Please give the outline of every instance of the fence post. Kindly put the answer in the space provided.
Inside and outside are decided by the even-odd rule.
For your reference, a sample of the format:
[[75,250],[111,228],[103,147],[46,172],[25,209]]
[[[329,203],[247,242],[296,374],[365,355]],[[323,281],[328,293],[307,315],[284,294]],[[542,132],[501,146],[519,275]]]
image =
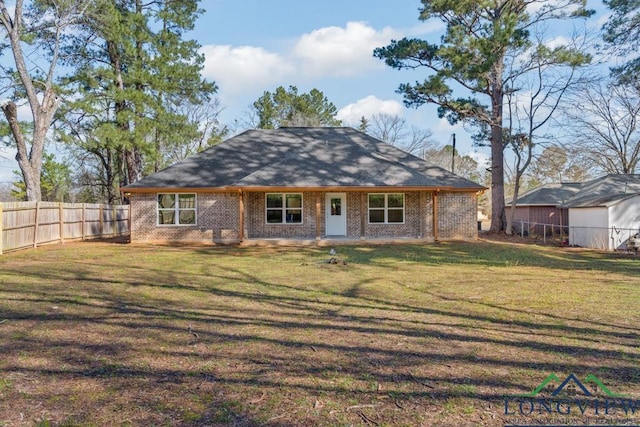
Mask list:
[[83,241],[85,240],[85,236],[86,218],[86,204],[84,203],[82,203],[82,211],[81,226],[82,228],[81,233],[81,237]]
[[113,223],[113,237],[117,237],[119,235],[118,230],[117,210],[116,205],[113,205],[112,207]]
[[38,226],[39,219],[40,203],[42,202],[37,201],[36,203],[36,207],[34,225],[34,227],[33,248],[37,248],[37,242],[38,230],[39,224]]
[[546,243],[546,224],[543,224],[543,243],[547,244]]
[[567,227],[567,244],[570,245],[572,240],[575,242],[575,236],[573,233],[572,228],[574,227],[568,226]]
[[4,234],[3,229],[3,205],[4,204],[0,203],[0,255],[2,255],[3,251],[3,238]]
[[104,205],[101,204],[99,208],[99,220],[100,230],[99,234],[100,238],[102,238],[104,231],[104,216],[103,218],[104,212]]
[[521,237],[524,237],[524,221],[522,220],[520,220],[521,224]]
[[63,203],[59,202],[58,210],[59,212],[59,223],[60,243],[63,244],[64,242],[64,210]]

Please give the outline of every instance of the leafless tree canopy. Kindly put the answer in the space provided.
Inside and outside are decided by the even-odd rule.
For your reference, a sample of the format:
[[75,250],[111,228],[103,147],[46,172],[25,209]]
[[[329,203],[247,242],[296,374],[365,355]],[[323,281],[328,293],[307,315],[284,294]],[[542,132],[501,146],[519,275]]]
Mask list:
[[375,113],[365,122],[367,123],[365,131],[372,136],[399,148],[406,152],[422,157],[426,149],[436,146],[431,139],[432,133],[428,130],[408,125],[405,119],[397,115],[393,115],[384,113]]
[[182,160],[194,154],[204,150],[220,142],[226,137],[229,132],[228,127],[219,121],[219,116],[223,109],[222,105],[219,98],[215,97],[209,102],[201,104],[184,104],[178,108],[178,112],[187,118],[189,123],[198,124],[198,130],[192,139],[183,141],[166,147],[162,147],[163,159],[163,163],[162,168]]
[[638,172],[638,164],[640,160],[640,131],[638,127],[638,122],[640,111],[640,85],[628,85],[616,86],[603,81],[584,86],[572,96],[570,107],[564,109],[572,139],[571,146],[577,149],[578,155],[594,167],[603,172],[621,174]]

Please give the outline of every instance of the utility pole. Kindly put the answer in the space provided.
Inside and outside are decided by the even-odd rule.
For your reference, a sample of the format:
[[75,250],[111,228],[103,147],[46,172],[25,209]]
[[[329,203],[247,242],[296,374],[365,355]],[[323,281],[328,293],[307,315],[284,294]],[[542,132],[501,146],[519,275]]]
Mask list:
[[452,148],[453,146],[452,153],[451,172],[454,173],[455,165],[456,144],[456,137],[454,132],[452,135]]

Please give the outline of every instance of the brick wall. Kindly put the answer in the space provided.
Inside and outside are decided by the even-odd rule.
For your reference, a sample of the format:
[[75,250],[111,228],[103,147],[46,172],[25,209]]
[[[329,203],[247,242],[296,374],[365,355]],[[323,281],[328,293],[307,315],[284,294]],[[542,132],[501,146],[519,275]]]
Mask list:
[[473,239],[477,238],[477,198],[475,193],[445,192],[440,192],[438,199],[438,215],[439,237],[443,239]]
[[[246,238],[283,238],[287,239],[298,238],[315,239],[316,235],[316,198],[319,193],[323,197],[323,193],[313,192],[302,192],[302,224],[266,224],[265,192],[245,192],[245,217],[247,234]],[[324,200],[321,200],[321,212],[324,212]],[[320,224],[323,224],[323,216]]]
[[423,196],[424,203],[423,205],[423,213],[425,228],[423,238],[434,238],[433,227],[433,192],[425,192]]
[[420,205],[420,192],[415,191],[413,192],[403,192],[404,196],[405,209],[404,218],[404,224],[369,224],[368,219],[368,198],[365,198],[364,203],[365,203],[364,210],[366,217],[364,222],[365,226],[365,238],[401,238],[403,237],[418,238],[422,236],[421,228],[422,222],[421,217],[423,210]]
[[239,210],[238,195],[234,193],[198,193],[197,198],[197,224],[193,226],[182,225],[178,226],[157,225],[157,194],[144,194],[132,193],[131,198],[131,241],[168,240],[191,240],[195,241],[204,240],[209,241],[238,240],[239,218]]
[[346,193],[347,215],[347,237],[357,239],[362,236],[362,231],[361,208],[361,203],[365,203],[365,207],[362,211],[366,213],[366,194],[358,192]]
[[[230,241],[239,239],[239,202],[237,193],[199,193],[197,197],[197,226],[157,226],[156,194],[135,194],[131,194],[131,241],[158,240]],[[367,192],[347,192],[347,237],[357,239],[364,235],[365,238],[433,238],[433,205],[431,192],[405,191],[405,224],[368,224]],[[303,224],[265,224],[265,192],[246,192],[244,196],[245,204],[245,238],[297,238],[314,239],[316,235],[316,201],[320,198],[320,236],[325,237],[325,192],[303,192]],[[443,239],[459,238],[470,239],[477,238],[477,202],[475,193],[441,192],[439,196],[439,236]],[[365,216],[363,221],[361,213]]]

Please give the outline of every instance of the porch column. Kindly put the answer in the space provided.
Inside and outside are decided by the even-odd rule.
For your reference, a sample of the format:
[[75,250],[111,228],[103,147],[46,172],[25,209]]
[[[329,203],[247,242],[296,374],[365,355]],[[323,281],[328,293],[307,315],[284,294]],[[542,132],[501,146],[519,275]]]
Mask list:
[[439,229],[438,225],[439,221],[438,214],[438,198],[439,192],[440,191],[436,190],[432,193],[433,203],[433,228],[434,240],[437,241],[439,240]]
[[239,196],[238,194],[239,202],[239,231],[238,235],[240,241],[244,241],[244,202],[243,191],[239,189]]
[[316,240],[320,240],[321,238],[321,221],[322,217],[321,208],[321,201],[322,193],[318,192],[316,196]]
[[420,216],[420,235],[419,237],[423,239],[427,237],[426,232],[426,223],[427,225],[426,216],[426,192],[421,190],[420,195],[420,210],[419,208]]
[[361,222],[360,239],[365,241],[366,237],[366,233],[365,233],[367,221],[368,212],[367,207],[368,203],[367,198],[367,193],[363,192],[360,197],[360,212]]

